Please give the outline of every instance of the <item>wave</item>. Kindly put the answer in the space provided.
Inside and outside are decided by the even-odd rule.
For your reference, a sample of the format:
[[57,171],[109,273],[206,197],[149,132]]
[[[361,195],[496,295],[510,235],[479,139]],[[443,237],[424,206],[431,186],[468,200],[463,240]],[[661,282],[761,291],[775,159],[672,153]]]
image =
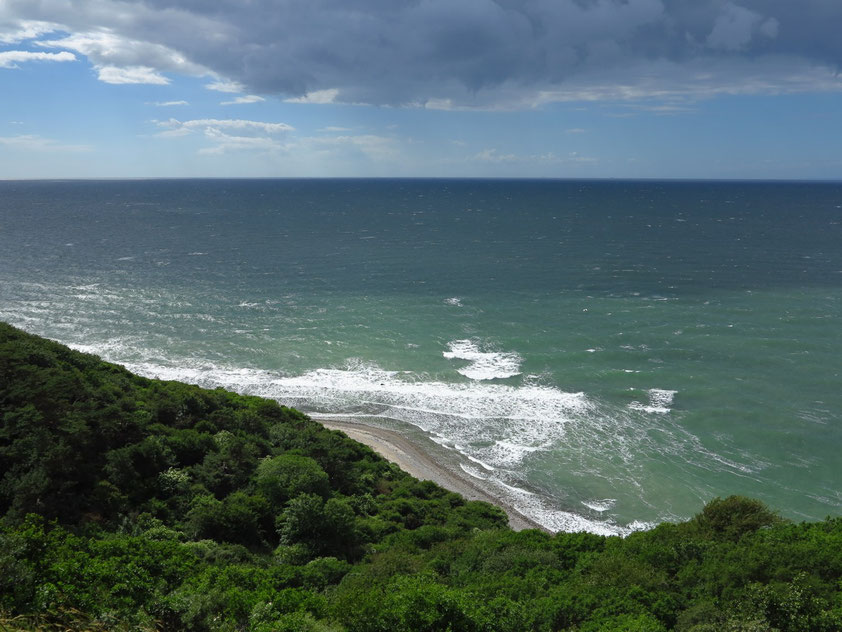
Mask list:
[[465,367],[456,370],[457,372],[473,380],[482,380],[503,379],[520,375],[520,367],[522,359],[516,352],[508,352],[486,351],[482,350],[477,342],[470,340],[456,340],[448,343],[448,351],[443,352],[443,357],[450,359],[466,360],[470,363]]
[[[342,366],[313,369],[294,376],[260,368],[226,366],[198,358],[164,358],[160,351],[151,351],[137,362],[123,362],[130,370],[150,377],[194,383],[211,388],[220,386],[242,393],[267,397],[297,408],[317,418],[354,418],[395,427],[414,426],[441,446],[453,465],[485,481],[485,487],[515,509],[553,531],[585,531],[622,536],[654,522],[618,523],[619,514],[629,514],[629,499],[651,508],[654,502],[645,464],[654,458],[666,458],[684,467],[690,466],[710,471],[728,470],[742,476],[754,476],[758,466],[749,467],[704,449],[698,438],[681,427],[680,419],[661,414],[641,416],[638,411],[600,401],[580,392],[566,392],[555,386],[531,381],[515,384],[483,381],[447,382],[414,372],[387,370],[359,359],[349,359]],[[117,340],[105,345],[74,345],[77,349],[106,355],[118,362],[129,354]],[[650,404],[670,405],[675,392],[652,388],[647,391]],[[607,507],[607,501],[598,493],[624,499]],[[139,340],[128,344],[137,353]]]
[[616,499],[612,499],[608,499],[581,501],[583,505],[592,510],[601,513],[607,511],[614,507],[616,503]]
[[155,363],[126,364],[130,370],[152,377],[195,383],[207,387],[222,386],[243,393],[269,397],[304,410],[315,417],[387,419],[416,426],[460,459],[459,466],[468,474],[483,480],[491,493],[498,495],[518,511],[553,531],[587,531],[608,535],[623,535],[631,532],[629,527],[613,523],[610,519],[594,519],[561,509],[545,494],[529,491],[523,475],[524,461],[532,455],[549,451],[563,439],[567,425],[592,415],[593,403],[582,393],[568,393],[552,387],[533,385],[516,386],[481,383],[454,384],[422,379],[405,372],[385,370],[354,359],[341,368],[317,369],[294,377],[254,368],[224,368],[200,361],[190,366],[168,366]]
[[630,409],[647,413],[666,414],[671,412],[671,407],[675,395],[678,391],[652,388],[646,391],[649,399],[648,404],[644,404],[635,400],[628,405]]
[[350,360],[342,368],[322,368],[291,376],[254,368],[226,368],[199,361],[190,366],[166,366],[156,362],[127,364],[129,369],[145,375],[200,384],[209,387],[224,386],[240,392],[268,397],[296,405],[300,402],[309,413],[379,417],[412,424],[431,434],[444,438],[449,447],[471,451],[471,456],[487,468],[517,465],[525,455],[545,448],[564,433],[565,424],[586,413],[591,404],[584,393],[567,393],[551,386],[529,385],[517,386],[481,383],[448,383],[401,371],[389,371],[359,360]]

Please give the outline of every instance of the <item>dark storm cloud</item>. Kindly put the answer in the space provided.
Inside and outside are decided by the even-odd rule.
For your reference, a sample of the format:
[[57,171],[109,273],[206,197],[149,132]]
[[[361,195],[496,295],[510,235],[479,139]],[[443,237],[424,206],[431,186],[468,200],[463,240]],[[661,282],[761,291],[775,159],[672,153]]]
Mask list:
[[[114,0],[9,0],[0,6],[0,21],[10,33],[21,19],[57,22],[73,35],[87,35],[89,39],[42,38],[44,45],[81,52],[99,67],[145,66],[160,72],[212,73],[240,84],[246,92],[292,97],[334,89],[338,101],[391,105],[522,107],[551,100],[682,95],[696,97],[720,92],[840,89],[834,73],[842,61],[842,3],[837,0],[433,0],[150,0],[143,2],[118,2]],[[90,36],[104,33],[108,36],[94,45]]]

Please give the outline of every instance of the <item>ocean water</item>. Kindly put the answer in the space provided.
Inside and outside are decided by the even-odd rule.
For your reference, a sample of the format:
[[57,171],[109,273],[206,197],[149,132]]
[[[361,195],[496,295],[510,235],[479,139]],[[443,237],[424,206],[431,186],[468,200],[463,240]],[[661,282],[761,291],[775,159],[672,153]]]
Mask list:
[[0,182],[0,319],[127,366],[138,373],[269,396],[319,417],[353,420],[399,430],[446,464],[465,472],[548,528],[622,534],[660,521],[688,519],[710,498],[738,493],[760,498],[792,520],[817,520],[842,510],[842,336],[842,183],[812,183],[435,180],[149,180],[139,181]]

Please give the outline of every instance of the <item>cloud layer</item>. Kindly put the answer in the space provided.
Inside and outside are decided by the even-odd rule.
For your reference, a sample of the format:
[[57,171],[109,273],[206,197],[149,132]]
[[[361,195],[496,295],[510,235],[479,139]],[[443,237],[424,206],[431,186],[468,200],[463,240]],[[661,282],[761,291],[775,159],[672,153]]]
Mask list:
[[36,52],[12,50],[0,52],[0,68],[17,68],[19,63],[34,61],[49,61],[60,62],[75,61],[76,57],[71,53],[64,51],[57,53]]
[[233,119],[196,119],[183,121],[173,118],[163,121],[155,121],[156,125],[163,130],[156,135],[163,138],[173,138],[192,135],[200,131],[209,145],[200,149],[199,154],[209,155],[226,153],[234,151],[251,150],[263,152],[274,152],[284,149],[285,145],[281,138],[289,132],[295,131],[293,127],[284,123]]
[[27,40],[43,48],[71,51],[86,56],[106,82],[167,83],[167,72],[212,77],[217,88],[308,102],[333,102],[423,106],[440,109],[530,107],[553,101],[588,99],[689,99],[728,93],[840,90],[842,84],[835,73],[842,64],[842,41],[837,31],[842,19],[840,0],[492,0],[254,0],[246,4],[235,0],[147,0],[141,3],[110,0],[7,0],[0,4],[0,42],[11,44]]

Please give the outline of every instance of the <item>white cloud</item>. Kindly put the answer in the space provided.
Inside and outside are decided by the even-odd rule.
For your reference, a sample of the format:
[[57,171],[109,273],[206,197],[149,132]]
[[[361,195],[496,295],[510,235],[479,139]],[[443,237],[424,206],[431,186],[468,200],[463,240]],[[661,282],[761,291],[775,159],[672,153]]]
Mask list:
[[298,145],[310,151],[335,153],[348,151],[357,152],[375,161],[394,160],[397,155],[396,140],[391,137],[367,134],[361,135],[349,135],[310,137],[302,139]]
[[226,105],[247,104],[256,103],[265,101],[264,98],[257,95],[248,95],[235,98],[234,100],[221,102],[221,105]]
[[175,101],[155,102],[148,103],[148,105],[152,105],[158,107],[184,106],[189,105],[189,102],[185,100],[173,100]]
[[431,98],[426,101],[423,106],[425,109],[438,110],[448,111],[456,109],[451,99],[435,98]]
[[519,162],[521,159],[514,154],[502,154],[498,153],[496,148],[488,148],[474,155],[471,159],[477,161],[498,163],[515,162]]
[[[187,136],[193,133],[193,130],[185,127],[176,127],[164,130],[155,134],[156,137],[165,138],[175,138]],[[163,126],[159,121],[158,125]]]
[[572,163],[577,163],[594,164],[598,162],[598,158],[586,156],[581,155],[579,152],[570,152],[564,160],[563,158],[563,162]]
[[201,132],[204,138],[213,144],[208,147],[201,148],[198,153],[204,155],[216,155],[236,151],[278,152],[287,146],[279,139],[295,129],[291,126],[284,123],[276,123],[238,119],[196,119],[184,121],[171,118],[165,121],[153,121],[158,127],[164,129],[156,135],[162,138],[174,138],[186,136]]
[[107,66],[97,66],[99,80],[111,84],[139,84],[162,85],[168,85],[170,80],[150,67],[142,66],[127,67]]
[[697,112],[698,108],[692,106],[682,102],[674,102],[668,99],[664,102],[651,103],[641,102],[633,102],[625,104],[625,107],[639,111],[651,112],[658,115],[676,115]]
[[351,128],[336,126],[326,126],[317,130],[318,132],[337,133],[353,131],[353,129]]
[[22,20],[12,24],[6,24],[0,23],[0,43],[5,44],[13,44],[38,37],[61,29],[60,25],[51,22],[36,20]]
[[530,154],[522,155],[510,153],[503,154],[498,152],[496,148],[488,148],[468,158],[468,162],[478,162],[502,164],[516,164],[530,163],[551,164],[594,164],[598,162],[597,158],[583,156],[577,152],[570,152],[565,156],[559,156],[552,152],[548,152],[541,154]]
[[0,137],[0,145],[31,151],[54,151],[79,152],[90,151],[92,147],[85,145],[67,145],[54,140],[35,135],[21,135],[12,137]]
[[233,151],[252,151],[273,152],[281,149],[285,146],[275,138],[260,136],[237,136],[226,134],[220,130],[215,128],[209,127],[204,130],[204,136],[213,142],[215,146],[200,149],[198,153],[204,155],[222,154]]
[[0,68],[18,68],[17,63],[21,62],[40,61],[65,62],[76,61],[76,57],[72,53],[64,51],[57,53],[34,52],[24,51],[4,51],[0,53]]
[[198,119],[182,121],[172,118],[166,121],[156,121],[158,126],[173,129],[185,129],[189,131],[197,129],[213,128],[220,129],[231,129],[261,131],[265,133],[273,134],[289,132],[294,130],[293,126],[283,123],[275,123],[237,119]]
[[37,41],[37,45],[48,48],[60,48],[72,50],[87,57],[98,72],[98,78],[105,83],[118,84],[142,84],[165,85],[171,81],[161,72],[173,72],[190,75],[204,75],[209,73],[208,69],[192,62],[182,53],[168,46],[123,36],[108,30],[75,33],[65,38]]
[[335,102],[339,93],[339,89],[325,89],[310,92],[303,96],[299,97],[285,99],[285,101],[289,103],[312,104],[327,104]]
[[205,85],[205,89],[227,93],[236,93],[243,92],[244,88],[242,84],[232,81],[222,80],[218,80]]
[[565,130],[566,135],[567,134],[582,134],[587,132],[587,130],[582,128],[570,128]]

